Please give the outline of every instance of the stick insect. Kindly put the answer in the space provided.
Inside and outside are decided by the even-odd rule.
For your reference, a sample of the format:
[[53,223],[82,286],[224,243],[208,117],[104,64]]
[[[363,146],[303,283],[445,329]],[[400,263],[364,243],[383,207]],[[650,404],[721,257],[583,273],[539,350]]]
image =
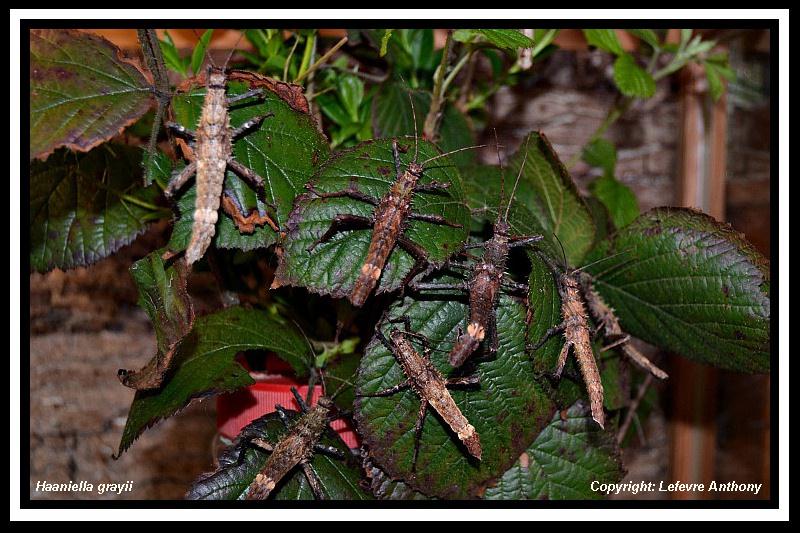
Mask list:
[[[509,211],[527,159],[527,144],[525,155],[505,210],[502,207],[504,196],[502,184],[497,217],[493,227],[493,235],[488,241],[466,245],[464,249],[484,247],[484,254],[474,266],[469,280],[454,284],[417,282],[412,280],[409,285],[414,290],[457,290],[469,292],[469,322],[464,333],[459,326],[459,333],[449,356],[449,361],[452,366],[459,367],[477,350],[483,340],[488,336],[490,353],[495,354],[498,348],[498,340],[496,328],[496,312],[501,288],[515,292],[527,293],[528,286],[506,279],[506,265],[511,248],[529,245],[540,241],[543,237],[539,235],[512,236],[508,219]],[[467,268],[456,263],[448,263],[447,266],[453,268]],[[502,170],[499,151],[499,145],[496,141],[499,162]]]
[[320,397],[316,405],[309,407],[296,389],[292,386],[291,391],[302,412],[301,417],[292,423],[286,410],[280,405],[275,406],[280,419],[288,429],[288,433],[277,443],[273,445],[261,437],[249,435],[245,437],[251,445],[270,453],[267,461],[248,488],[246,499],[267,499],[278,483],[291,471],[299,465],[303,472],[316,499],[322,500],[327,499],[321,482],[310,464],[311,459],[315,453],[322,453],[341,460],[345,458],[346,454],[334,447],[321,444],[319,440],[325,432],[333,432],[329,425],[331,421],[341,417],[342,413],[332,413],[336,409],[333,402],[336,393],[330,397],[324,396]]
[[[472,386],[480,384],[478,375],[450,378],[445,378],[429,359],[431,350],[425,337],[411,332],[409,318],[404,316],[401,320],[405,325],[405,332],[392,327],[387,338],[380,328],[380,322],[376,327],[376,335],[381,342],[396,358],[406,376],[406,380],[394,386],[378,392],[356,395],[360,397],[386,397],[411,387],[420,399],[420,405],[414,433],[414,451],[412,461],[412,471],[415,470],[424,422],[429,406],[433,408],[464,445],[469,453],[479,461],[482,453],[479,435],[463,414],[446,388],[456,386]],[[407,336],[419,337],[424,347],[424,355],[419,354]]]
[[[461,224],[453,223],[438,215],[416,213],[411,210],[414,193],[443,191],[450,187],[450,183],[433,181],[425,184],[418,183],[428,163],[451,154],[478,147],[473,146],[452,151],[432,157],[422,162],[418,162],[419,146],[415,119],[415,148],[414,159],[404,171],[401,166],[397,139],[392,140],[392,150],[396,173],[396,179],[386,194],[379,199],[360,192],[354,183],[346,190],[328,193],[318,191],[311,183],[306,187],[319,198],[347,197],[368,203],[375,206],[372,216],[366,217],[349,214],[339,214],[335,216],[328,230],[307,248],[309,252],[338,233],[347,229],[374,228],[366,259],[355,282],[349,298],[353,305],[361,307],[376,286],[384,268],[396,244],[415,258],[415,265],[403,281],[402,287],[427,265],[428,254],[423,247],[407,238],[404,233],[409,221],[415,220],[457,228],[462,228]],[[411,105],[413,115],[413,99]]]
[[[226,172],[228,168],[245,180],[262,195],[264,188],[264,179],[253,170],[234,159],[232,149],[234,140],[269,117],[272,113],[255,117],[235,128],[231,127],[228,109],[231,104],[256,96],[264,97],[263,88],[254,89],[235,96],[226,96],[227,75],[225,69],[236,47],[234,46],[223,65],[219,68],[207,54],[209,65],[206,78],[206,93],[196,131],[189,130],[173,122],[165,124],[171,130],[194,143],[194,159],[182,170],[174,175],[164,192],[167,197],[173,196],[192,176],[196,175],[197,192],[191,237],[185,256],[187,264],[191,265],[204,255],[214,235]],[[277,225],[270,219],[270,226],[277,231]],[[241,212],[241,206],[232,198]]]
[[[558,357],[556,369],[553,375],[556,379],[560,378],[570,350],[572,347],[589,396],[592,417],[602,429],[605,423],[605,414],[603,408],[604,392],[599,372],[592,347],[588,317],[579,279],[580,269],[561,268],[547,255],[537,251],[537,255],[546,263],[553,272],[561,301],[562,323],[548,330],[536,344],[527,347],[531,351],[535,351],[554,335],[563,333],[565,340]],[[564,252],[564,264],[566,264],[566,256]]]

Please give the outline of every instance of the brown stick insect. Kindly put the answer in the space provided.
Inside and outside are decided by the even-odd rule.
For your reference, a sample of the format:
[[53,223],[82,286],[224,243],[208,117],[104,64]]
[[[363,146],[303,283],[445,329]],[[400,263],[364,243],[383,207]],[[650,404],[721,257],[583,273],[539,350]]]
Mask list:
[[362,306],[374,289],[393,250],[397,244],[417,261],[403,282],[403,286],[427,265],[428,254],[424,248],[404,235],[408,222],[414,220],[460,228],[461,224],[453,223],[438,215],[416,213],[412,211],[414,193],[443,191],[449,188],[450,183],[433,181],[423,184],[419,183],[427,164],[435,160],[464,150],[478,148],[473,146],[452,151],[432,157],[422,162],[418,162],[419,146],[415,120],[415,149],[414,160],[403,170],[399,155],[400,150],[396,138],[392,142],[392,150],[396,173],[396,179],[386,194],[379,199],[360,192],[354,183],[346,190],[328,193],[317,191],[311,183],[306,187],[319,198],[347,197],[376,206],[370,218],[351,214],[339,214],[335,216],[328,230],[307,248],[309,252],[319,245],[326,242],[338,233],[347,229],[374,228],[366,259],[353,286],[349,299],[356,306]]
[[556,275],[556,281],[561,302],[562,323],[547,331],[541,340],[530,349],[534,351],[555,334],[563,333],[565,342],[559,354],[554,377],[559,378],[564,368],[569,351],[572,347],[589,396],[592,417],[599,426],[604,427],[605,417],[603,406],[604,391],[591,343],[590,330],[584,300],[580,290],[580,285],[575,271],[567,270]]
[[303,414],[292,424],[286,410],[280,405],[275,406],[280,419],[288,429],[287,434],[274,445],[257,436],[245,436],[250,444],[270,453],[267,461],[248,488],[246,499],[266,499],[282,479],[297,466],[301,468],[316,499],[322,500],[327,499],[322,484],[311,465],[310,461],[315,453],[322,453],[338,459],[344,459],[346,454],[334,447],[318,443],[324,432],[333,432],[329,425],[334,420],[345,415],[339,412],[333,414],[336,409],[333,402],[333,397],[322,396],[313,407],[309,407],[294,386],[291,391]]
[[[357,397],[383,397],[392,395],[406,389],[411,388],[421,400],[414,435],[414,450],[411,469],[415,471],[423,426],[428,408],[432,407],[463,444],[471,456],[480,461],[482,452],[479,435],[460,410],[447,389],[456,386],[475,386],[480,384],[479,377],[475,375],[461,377],[445,378],[429,359],[431,349],[425,337],[410,331],[410,322],[407,316],[394,320],[388,320],[385,315],[384,319],[390,323],[403,322],[405,326],[405,331],[395,328],[391,329],[388,337],[380,330],[380,322],[376,327],[376,337],[395,356],[407,379],[392,387],[372,393],[357,393]],[[410,336],[420,339],[424,347],[424,355],[420,355],[408,338]]]
[[[248,182],[261,195],[264,189],[264,179],[251,169],[234,159],[232,149],[234,140],[269,117],[272,113],[252,118],[234,129],[230,126],[229,105],[255,96],[264,97],[263,88],[254,89],[234,96],[226,96],[227,77],[225,69],[236,47],[234,46],[222,67],[216,66],[207,54],[209,65],[206,77],[206,93],[196,131],[192,131],[172,122],[166,123],[167,127],[193,143],[194,159],[183,169],[174,175],[164,192],[169,198],[188,181],[191,176],[196,175],[197,194],[195,202],[191,238],[185,254],[187,264],[191,265],[203,256],[213,238],[227,169],[231,170]],[[277,232],[278,226],[269,218],[270,226]],[[234,202],[235,198],[229,195]]]
[[[527,285],[514,282],[506,277],[506,265],[511,248],[533,244],[542,240],[542,235],[527,235],[519,236],[511,235],[511,230],[508,220],[509,211],[527,159],[527,149],[505,210],[503,210],[503,188],[501,184],[501,197],[491,239],[480,243],[466,245],[462,250],[483,247],[484,253],[471,270],[470,280],[459,283],[425,283],[412,280],[409,285],[414,290],[455,290],[464,291],[469,294],[469,321],[464,333],[459,326],[459,333],[449,356],[449,361],[452,366],[459,367],[477,350],[484,338],[489,337],[489,351],[491,355],[497,352],[498,344],[496,321],[496,311],[501,289],[517,293],[527,294],[528,289]],[[464,265],[448,262],[446,267],[466,269]],[[501,169],[499,144],[496,142]]]

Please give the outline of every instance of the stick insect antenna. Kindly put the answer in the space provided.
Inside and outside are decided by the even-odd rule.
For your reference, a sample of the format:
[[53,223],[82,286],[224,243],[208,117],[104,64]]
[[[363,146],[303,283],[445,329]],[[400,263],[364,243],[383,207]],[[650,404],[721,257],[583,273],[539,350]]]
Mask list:
[[[209,63],[214,69],[218,69],[217,65],[216,65],[211,56],[208,50],[207,46],[203,53]],[[203,38],[198,34],[197,30],[193,28],[192,31],[197,39],[199,45]],[[212,30],[212,36],[213,34],[213,28]]]
[[482,148],[488,146],[485,144],[480,145],[476,145],[462,148],[450,151],[430,158],[419,164],[424,167],[426,164],[437,159],[451,155],[455,153],[472,149]]
[[524,158],[522,163],[508,202],[504,216],[507,221],[508,217],[508,212],[509,214],[511,204],[515,196],[515,193],[525,166],[528,154],[528,144],[530,137],[527,137],[525,145],[525,153]]
[[245,31],[241,31],[240,35],[233,47],[231,49],[222,66],[223,71],[226,67],[227,67],[228,63],[232,57],[241,41],[245,35]]

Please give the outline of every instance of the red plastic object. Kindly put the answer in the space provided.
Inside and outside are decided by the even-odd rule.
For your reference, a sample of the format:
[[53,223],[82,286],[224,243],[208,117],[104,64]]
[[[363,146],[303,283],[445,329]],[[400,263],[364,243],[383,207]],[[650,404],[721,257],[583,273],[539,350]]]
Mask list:
[[[279,404],[288,409],[299,410],[300,408],[290,390],[292,386],[296,387],[302,398],[306,398],[308,387],[286,375],[253,375],[258,381],[249,387],[217,397],[217,425],[220,435],[233,440],[247,424],[264,415],[275,411],[275,404]],[[360,440],[350,424],[341,418],[331,422],[331,426],[351,449],[360,447]],[[286,370],[282,367],[283,362],[276,358],[268,358],[267,372]],[[312,405],[316,403],[322,392],[322,387],[318,385],[313,388]]]

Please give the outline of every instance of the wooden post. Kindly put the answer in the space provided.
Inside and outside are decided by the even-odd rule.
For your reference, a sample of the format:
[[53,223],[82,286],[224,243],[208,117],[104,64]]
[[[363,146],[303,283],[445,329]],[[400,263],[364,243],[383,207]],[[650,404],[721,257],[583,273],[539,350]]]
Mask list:
[[[710,100],[702,66],[688,65],[682,73],[682,142],[679,205],[701,209],[720,220],[724,220],[727,116],[725,96],[715,103]],[[671,436],[670,480],[707,484],[714,478],[717,441],[716,415],[717,407],[718,371],[712,367],[694,363],[682,357],[675,357],[671,380],[673,387],[673,414]],[[708,492],[678,492],[673,494],[673,499],[697,499],[710,497]]]

